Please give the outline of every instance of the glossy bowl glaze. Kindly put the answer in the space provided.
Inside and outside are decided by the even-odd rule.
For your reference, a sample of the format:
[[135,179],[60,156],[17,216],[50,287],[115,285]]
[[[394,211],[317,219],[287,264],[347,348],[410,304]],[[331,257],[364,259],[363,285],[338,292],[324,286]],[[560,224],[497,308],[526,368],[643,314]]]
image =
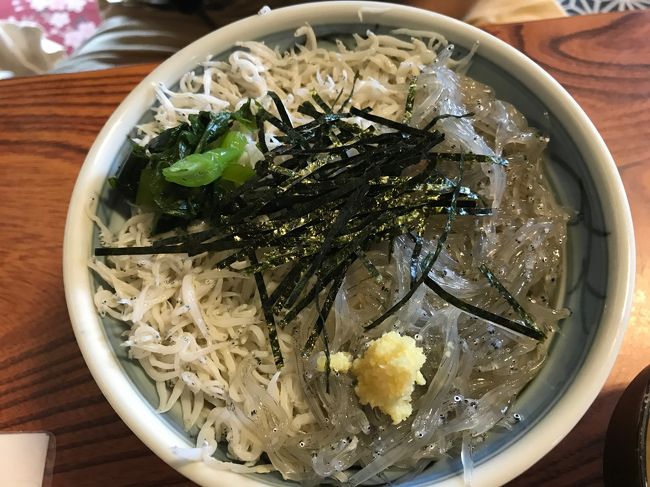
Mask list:
[[[308,22],[319,36],[349,37],[351,33],[387,32],[397,27],[440,32],[463,51],[480,43],[468,74],[494,88],[498,97],[514,104],[527,118],[530,124],[550,136],[548,172],[561,203],[575,210],[577,217],[569,229],[566,268],[560,300],[574,312],[571,317],[563,321],[543,370],[519,398],[515,407],[525,418],[510,431],[496,431],[474,452],[475,464],[473,486],[501,485],[524,471],[557,444],[579,420],[600,391],[613,364],[621,342],[629,314],[634,276],[634,239],[629,207],[616,167],[600,135],[580,107],[560,85],[527,57],[489,34],[461,22],[428,11],[383,3],[359,2],[325,2],[288,7],[233,23],[191,44],[158,67],[135,88],[106,123],[90,151],[78,177],[69,208],[64,247],[64,273],[66,297],[75,335],[90,370],[111,405],[137,436],[163,460],[197,483],[208,486],[286,484],[276,475],[242,475],[215,471],[200,462],[186,463],[174,455],[172,447],[193,447],[193,440],[179,427],[178,410],[160,416],[155,411],[157,400],[154,386],[137,364],[129,360],[120,344],[124,325],[98,316],[92,298],[97,282],[86,266],[98,237],[85,211],[93,196],[99,195],[96,211],[112,227],[119,225],[120,217],[108,206],[107,177],[113,174],[128,151],[127,138],[137,123],[146,118],[155,99],[152,85],[161,82],[172,87],[182,75],[210,56],[228,55],[237,41],[261,40],[284,49],[302,40],[294,37],[294,30]],[[462,468],[457,458],[439,462],[402,485],[463,486]]]

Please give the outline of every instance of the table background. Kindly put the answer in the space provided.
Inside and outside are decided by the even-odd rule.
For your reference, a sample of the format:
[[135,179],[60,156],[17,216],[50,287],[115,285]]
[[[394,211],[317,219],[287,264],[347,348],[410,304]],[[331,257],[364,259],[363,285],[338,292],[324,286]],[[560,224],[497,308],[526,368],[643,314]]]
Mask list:
[[[52,486],[176,486],[192,485],[155,456],[131,433],[109,406],[90,376],[74,339],[65,304],[61,270],[63,231],[68,202],[80,165],[99,130],[122,99],[155,66],[141,65],[104,71],[0,81],[0,389],[0,431],[52,431],[57,442]],[[569,90],[600,130],[618,165],[631,204],[637,243],[637,282],[633,313],[620,355],[603,391],[578,425],[556,448],[510,485],[522,486],[551,484],[555,486],[602,485],[602,456],[606,427],[615,404],[623,389],[650,359],[647,299],[650,289],[650,248],[647,244],[650,233],[650,13],[629,13],[579,17],[494,27],[487,29],[529,55]]]

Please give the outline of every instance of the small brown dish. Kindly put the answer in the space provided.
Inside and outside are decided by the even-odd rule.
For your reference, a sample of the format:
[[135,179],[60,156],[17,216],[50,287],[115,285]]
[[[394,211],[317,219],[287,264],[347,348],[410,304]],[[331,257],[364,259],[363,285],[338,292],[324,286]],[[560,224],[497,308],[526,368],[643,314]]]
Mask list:
[[648,421],[650,414],[650,365],[640,372],[626,389],[616,405],[607,430],[603,463],[605,486],[610,487],[618,486],[641,487],[648,487],[647,467],[650,463],[649,453]]

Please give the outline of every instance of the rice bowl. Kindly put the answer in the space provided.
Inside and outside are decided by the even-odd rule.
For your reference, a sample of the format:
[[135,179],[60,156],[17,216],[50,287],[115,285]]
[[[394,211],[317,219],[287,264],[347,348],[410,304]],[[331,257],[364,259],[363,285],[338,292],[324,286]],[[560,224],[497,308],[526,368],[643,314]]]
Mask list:
[[[516,454],[504,445],[511,443],[517,437],[517,455],[522,455],[522,447],[530,438],[531,432],[526,430],[536,430],[553,419],[553,412],[556,411],[557,405],[546,415],[540,414],[540,411],[545,411],[554,404],[556,398],[547,396],[556,396],[558,392],[565,391],[563,397],[560,402],[570,399],[571,394],[574,393],[575,386],[567,391],[569,380],[565,373],[558,372],[559,364],[556,368],[554,377],[552,366],[556,364],[552,350],[551,355],[551,359],[542,372],[547,375],[543,379],[538,378],[528,390],[532,392],[523,395],[518,406],[520,410],[524,411],[524,416],[533,420],[522,426],[514,429],[512,434],[491,440],[489,447],[486,446],[482,452],[478,452],[477,461],[477,465],[474,471],[474,480],[477,485],[494,483],[498,477],[498,483],[506,480],[504,476],[491,477],[489,472],[492,471],[494,475],[500,475],[504,472],[496,472],[491,467],[501,456],[506,454],[510,450],[510,454]],[[480,68],[481,63],[487,63],[492,50],[501,49],[505,51],[500,54],[505,57],[510,56],[510,58],[522,63],[529,69],[532,70],[532,79],[527,79],[526,84],[531,88],[540,88],[535,91],[540,100],[543,100],[542,106],[546,104],[552,116],[556,118],[561,111],[561,107],[555,107],[551,95],[544,96],[548,90],[553,91],[555,97],[560,97],[563,101],[566,94],[551,82],[540,72],[526,64],[521,56],[501,46],[501,44],[486,35],[455,22],[430,14],[426,14],[432,26],[432,30],[441,31],[445,34],[453,41],[466,48],[470,48],[475,40],[479,39],[480,43],[478,54],[479,59],[478,64]],[[605,227],[612,230],[612,237],[606,245],[601,242],[597,242],[592,245],[590,251],[594,254],[600,252],[607,251],[604,246],[611,250],[612,241],[623,246],[620,255],[626,256],[628,265],[622,266],[623,272],[619,266],[618,270],[612,270],[611,274],[605,277],[605,282],[599,284],[604,287],[609,288],[611,280],[618,275],[626,284],[626,286],[619,285],[618,289],[626,289],[629,285],[629,281],[631,273],[628,269],[633,268],[633,263],[630,254],[629,244],[625,239],[625,231],[616,231],[616,225],[625,222],[629,223],[629,212],[627,218],[622,218],[617,221],[604,220]],[[168,448],[182,446],[189,446],[185,437],[182,441],[178,440],[183,436],[177,436],[173,439],[176,433],[167,426],[160,430],[162,425],[169,424],[157,418],[151,416],[152,408],[143,402],[141,413],[147,412],[146,416],[155,423],[162,424],[157,429],[138,427],[129,421],[127,421],[133,429],[143,435],[145,439],[153,435],[162,434],[167,435],[168,442],[166,447],[156,442],[152,443],[146,442],[151,445],[158,444],[157,453],[163,458],[169,461],[173,461],[174,456]],[[150,97],[146,100],[146,104],[136,96],[132,95],[116,113],[114,120],[120,117],[122,123],[118,125],[123,128],[120,134],[116,133],[116,125],[109,123],[104,133],[108,132],[112,132],[110,135],[116,140],[121,140],[120,138],[126,135],[132,125],[139,121],[140,117],[152,102]],[[70,229],[83,223],[72,217],[73,212],[77,210],[78,204],[73,204],[71,206],[71,215],[68,222],[68,228],[66,234],[66,290],[68,294],[68,301],[71,308],[71,313],[75,326],[80,322],[74,318],[79,309],[79,300],[75,298],[74,305],[71,304],[73,289],[79,289],[78,287],[74,287],[70,280],[70,273],[73,269],[69,264],[71,259],[75,258],[78,254],[68,252],[68,247],[72,245],[76,246],[80,245],[80,240],[71,243],[71,235],[75,235],[79,236],[79,230],[73,231]],[[383,23],[396,27],[402,27],[407,25],[411,28],[423,28],[425,23],[420,16],[420,22],[415,21],[410,15],[414,15],[419,11],[402,7],[391,7],[387,10],[385,5],[381,6],[382,11],[375,10],[368,13],[364,13],[364,17],[376,15],[379,19],[391,17],[390,21],[382,20]],[[311,20],[311,22],[317,30],[323,27],[319,27],[319,22],[310,18],[298,18],[304,15],[310,10],[315,17],[321,6],[303,6],[286,10],[286,15],[280,11],[269,13],[277,18],[282,18],[286,23],[287,31],[291,31],[293,27],[299,27],[305,20]],[[596,344],[600,343],[599,340],[594,341],[589,350],[589,344],[597,334],[595,330],[587,330],[583,333],[583,337],[579,337],[579,331],[574,327],[573,332],[567,329],[566,334],[554,346],[556,350],[562,350],[563,346],[569,346],[570,341],[573,341],[573,347],[577,343],[582,343],[580,349],[585,353],[590,350],[585,366],[589,365],[589,358],[593,352]],[[165,65],[160,68],[158,76],[154,73],[153,77],[158,81],[171,84],[177,79],[180,74],[188,70],[192,66],[176,66],[171,61],[166,66],[175,66],[173,67],[168,67],[169,72],[165,75]],[[442,480],[457,468],[452,465],[442,465],[438,464],[434,469],[423,474],[422,481]],[[97,173],[93,177],[94,181],[100,185],[107,175],[108,175],[115,160],[115,150],[110,157],[107,152],[101,151],[101,157],[104,161],[103,170],[103,176]],[[531,403],[530,399],[536,386],[542,380],[546,381],[546,385],[552,384],[551,390],[543,394],[547,397],[544,401],[537,400],[535,405]],[[604,381],[607,372],[602,365],[604,363],[611,365],[613,358],[611,346],[617,340],[605,340],[602,345],[605,349],[609,349],[608,361],[600,360],[598,365],[601,369],[598,375],[600,382]],[[189,465],[180,465],[178,469],[182,472],[196,472],[188,476],[195,479],[204,478],[201,482],[209,484],[209,476],[207,472],[200,473],[207,477],[195,477],[201,469],[200,465],[192,464]],[[200,46],[203,41],[203,51],[195,51],[194,59],[203,57],[208,54],[216,54],[212,48],[214,40],[210,40],[209,37],[199,42],[194,46]],[[97,364],[96,358],[92,360],[86,357],[100,385],[103,386],[105,380],[109,380],[116,379],[122,381],[127,381],[122,384],[128,384],[127,380],[120,372],[118,377],[108,377],[104,374],[99,374],[99,378],[93,367],[93,363]],[[349,21],[353,23],[358,22],[357,18],[351,15],[357,12],[357,7],[352,4],[336,4],[341,7],[342,16],[347,12]],[[596,150],[589,155],[595,158],[608,158],[603,147],[595,147],[592,143],[590,147],[581,147],[580,152]],[[623,295],[619,292],[613,299],[620,299],[624,305],[610,307],[608,311],[617,310],[625,314],[628,303],[627,296]],[[504,81],[498,77],[503,73],[491,66],[486,72],[493,72],[493,80],[486,80],[490,84],[496,85],[497,93],[499,89],[498,85]],[[555,420],[565,424],[562,434],[566,433],[570,427],[579,418],[572,416],[572,421],[567,421],[566,413],[560,420],[557,416]],[[606,172],[609,171],[608,175],[611,181],[618,181],[617,176],[611,179],[612,175],[611,173],[613,166],[610,159],[609,162],[596,169]],[[609,332],[620,339],[622,333],[622,329],[619,325],[620,321],[614,321]],[[576,364],[580,364],[583,358],[574,356],[572,358],[558,352],[561,356],[556,357],[560,362],[563,356],[565,360]],[[112,393],[107,395],[112,402],[121,402],[124,394],[134,386],[129,386],[129,388],[123,390],[118,398]],[[593,212],[590,216],[593,222],[602,220],[604,217],[598,214],[598,210],[599,204],[595,204]],[[615,198],[620,198],[622,194],[619,181],[619,186],[613,196],[603,189],[602,198],[610,197]],[[144,81],[141,87],[142,92],[150,91],[153,78]],[[539,112],[535,112],[536,107],[529,108],[529,113],[525,114],[530,118],[540,120],[539,116]],[[108,359],[110,357],[109,363],[117,365],[116,359],[112,350],[105,350]],[[152,401],[150,387],[148,394],[146,391],[147,388],[142,381],[139,385],[144,394],[149,395],[148,400],[156,405],[155,401]],[[615,205],[610,202],[605,206],[613,208],[616,208],[625,213],[626,205],[621,205],[620,202]],[[80,177],[80,181],[83,181],[84,175],[97,168],[96,163],[94,169],[87,169],[93,165],[87,163]],[[83,350],[84,348],[83,342],[89,338],[85,333],[80,335],[80,330],[77,326],[76,330],[80,338]],[[95,337],[100,340],[99,345],[104,339],[99,323],[94,331],[100,333]],[[99,140],[88,158],[93,160],[97,155]],[[579,306],[576,307],[572,306],[573,309],[578,311],[574,316],[577,323],[583,307]],[[584,401],[584,392],[580,392],[583,397],[581,404],[581,410],[586,409],[589,401]],[[235,25],[213,34],[213,37],[236,27],[239,24],[233,24]],[[561,200],[567,195],[563,193],[562,183],[559,187],[558,193]],[[81,194],[80,183],[78,183],[75,195],[79,204],[79,198],[83,196],[77,196],[77,193]],[[86,249],[83,255],[88,256],[88,252],[90,248],[90,240],[86,240]],[[568,301],[585,298],[581,296],[576,298],[575,293],[568,296]],[[528,465],[537,458],[529,456],[524,462]],[[143,108],[139,111],[133,108],[133,100]],[[590,401],[594,397],[598,390],[592,386]],[[555,139],[560,140],[567,137],[562,133],[558,133]],[[576,112],[572,115],[580,117],[584,121],[584,115],[580,112]],[[259,19],[247,19],[241,23],[252,22],[259,22]],[[598,182],[599,173],[597,171],[591,175]],[[132,110],[135,112],[130,116],[125,118],[124,114]],[[127,413],[118,406],[113,406],[122,414]],[[89,314],[92,310],[92,304],[87,310],[83,305],[82,308]],[[506,448],[494,458],[487,459],[504,448]],[[517,103],[518,100],[511,100],[516,106],[527,105]],[[593,128],[588,126],[582,128],[588,131],[593,131]],[[85,187],[83,191],[88,191],[84,194],[89,194],[91,188]],[[95,186],[94,192],[100,193],[99,186]],[[137,376],[137,372],[130,370],[131,376]],[[361,32],[365,31],[365,26],[358,26]],[[579,208],[582,206],[574,201],[574,207]],[[518,472],[509,472],[510,477],[514,476]],[[88,302],[89,296],[84,296],[84,302]],[[474,76],[481,80],[481,73]],[[291,19],[291,12],[295,12],[295,17]],[[116,343],[113,339],[113,346],[118,350]],[[554,137],[551,133],[551,143],[553,144]],[[569,265],[568,275],[571,276],[571,270]],[[232,41],[223,44],[226,45],[231,45]],[[545,431],[550,431],[554,428],[549,429],[545,427]],[[580,235],[573,242],[579,241]],[[596,185],[601,192],[600,187],[597,182]],[[627,226],[627,232],[632,227]],[[604,333],[601,328],[598,333]],[[122,367],[129,368],[123,363]],[[573,273],[574,277],[580,273]],[[590,378],[593,382],[594,374]],[[498,61],[494,58],[489,61]],[[399,18],[402,14],[405,18]],[[602,307],[599,303],[598,307],[602,309]],[[578,378],[583,376],[581,372]],[[579,380],[576,378],[570,378],[573,380]],[[102,387],[105,393],[107,389]],[[550,448],[551,444],[550,442],[547,447]],[[328,22],[327,18],[322,21]],[[567,157],[564,153],[562,158]],[[561,119],[567,119],[562,117],[557,117]],[[535,453],[538,457],[541,454]],[[96,322],[97,318],[92,318]],[[515,93],[514,97],[519,96]],[[436,467],[440,470],[435,471]],[[235,37],[236,40],[242,40]],[[122,116],[119,115],[122,110]],[[336,31],[336,27],[332,30]],[[589,184],[588,180],[585,184]],[[618,237],[621,237],[619,242]],[[583,171],[587,169],[582,168]]]

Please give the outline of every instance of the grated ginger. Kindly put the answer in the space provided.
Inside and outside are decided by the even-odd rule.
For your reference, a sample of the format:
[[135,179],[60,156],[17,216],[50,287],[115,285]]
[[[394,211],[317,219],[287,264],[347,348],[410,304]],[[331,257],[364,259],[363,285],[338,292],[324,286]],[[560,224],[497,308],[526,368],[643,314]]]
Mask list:
[[409,417],[412,412],[411,398],[415,384],[424,385],[426,382],[420,370],[426,359],[423,350],[417,346],[413,338],[391,331],[372,341],[362,357],[355,359],[352,365],[352,372],[356,377],[358,382],[355,391],[361,403],[375,407],[392,418],[393,424],[397,424]]
[[[344,373],[344,374],[348,372],[352,364],[352,357],[350,353],[344,352],[338,352],[330,355],[330,369],[335,372]],[[316,365],[316,369],[320,372],[325,372],[326,359],[325,355],[320,355],[317,360]]]

